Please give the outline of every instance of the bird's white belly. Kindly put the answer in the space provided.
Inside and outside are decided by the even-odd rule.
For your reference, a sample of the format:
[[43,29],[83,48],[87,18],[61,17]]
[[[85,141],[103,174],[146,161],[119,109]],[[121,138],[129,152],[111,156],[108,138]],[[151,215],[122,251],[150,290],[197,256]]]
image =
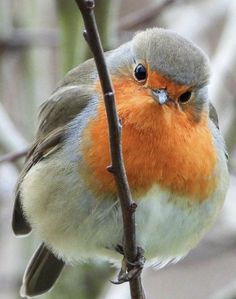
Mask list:
[[[34,166],[27,174],[21,188],[24,211],[33,228],[37,231],[41,239],[49,245],[59,256],[63,256],[69,261],[78,261],[93,257],[110,255],[111,258],[121,258],[111,250],[113,246],[122,243],[122,219],[118,203],[108,199],[96,198],[87,190],[79,177],[75,175],[75,168],[62,166],[61,159],[54,159],[52,164],[48,159],[47,164],[43,161]],[[174,196],[167,191],[162,190],[156,185],[140,199],[138,199],[138,207],[136,212],[137,234],[137,242],[145,251],[145,257],[150,260],[167,260],[184,255],[193,248],[216,217],[221,206],[225,195],[224,182],[222,182],[212,198],[201,203],[193,202],[181,197]]]
[[137,232],[139,243],[142,247],[146,249],[146,256],[151,260],[150,263],[163,262],[179,258],[187,254],[199,241],[216,218],[223,202],[223,196],[215,193],[212,198],[201,203],[180,196],[174,195],[167,191],[162,190],[156,185],[148,192],[139,204],[139,208],[137,211]]

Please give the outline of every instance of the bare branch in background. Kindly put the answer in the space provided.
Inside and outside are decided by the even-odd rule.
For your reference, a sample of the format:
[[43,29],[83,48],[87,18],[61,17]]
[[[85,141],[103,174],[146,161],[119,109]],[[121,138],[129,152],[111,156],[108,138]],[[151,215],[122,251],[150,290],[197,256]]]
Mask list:
[[154,3],[145,8],[138,11],[135,11],[122,18],[118,27],[119,30],[131,30],[135,28],[139,25],[152,20],[162,13],[165,8],[174,3],[178,1],[176,0],[165,0],[161,3]]
[[[136,204],[133,202],[127,179],[123,160],[121,140],[121,126],[116,109],[114,92],[108,70],[106,64],[102,47],[99,35],[97,28],[93,9],[94,9],[95,4],[93,0],[75,0],[80,10],[84,20],[86,30],[84,31],[84,35],[93,53],[99,76],[103,92],[108,122],[110,147],[112,165],[108,169],[114,176],[121,207],[123,220],[124,244],[124,255],[127,261],[132,262],[137,260],[138,251],[136,242],[135,219],[135,214]],[[142,287],[140,275],[129,281],[131,294],[132,299],[144,299],[145,297]],[[128,262],[128,271],[130,271],[134,268]]]
[[9,117],[6,111],[1,103],[0,104],[0,148],[1,152],[6,153],[8,153],[7,154],[0,156],[0,164],[4,162],[17,162],[15,163],[18,169],[22,168],[21,167],[21,163],[18,163],[18,158],[25,156],[27,153],[27,149],[28,145],[25,139],[24,138],[17,129]]
[[27,155],[27,153],[29,149],[27,148],[25,149],[23,149],[23,150],[10,153],[0,156],[0,164],[6,162],[13,162]]
[[0,49],[1,51],[7,49],[7,50],[16,49],[27,47],[57,47],[59,43],[59,37],[58,32],[57,30],[47,29],[40,30],[20,29],[15,29],[12,34],[9,35],[11,36],[4,37],[0,37]]
[[27,142],[17,129],[9,117],[5,109],[1,103],[0,104],[0,133],[0,147],[4,152],[8,152],[17,151],[20,149],[25,149],[27,146]]

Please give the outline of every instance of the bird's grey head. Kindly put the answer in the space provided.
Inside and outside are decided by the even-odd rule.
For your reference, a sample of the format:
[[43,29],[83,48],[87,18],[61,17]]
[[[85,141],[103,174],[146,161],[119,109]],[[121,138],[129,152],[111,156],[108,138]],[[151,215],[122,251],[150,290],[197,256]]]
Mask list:
[[[145,89],[146,88],[157,102],[162,105],[166,103],[176,103],[179,105],[188,103],[194,110],[195,118],[199,119],[202,110],[208,106],[208,98],[207,87],[210,72],[209,61],[204,52],[190,41],[182,37],[173,31],[157,28],[153,28],[137,33],[131,41],[123,45],[111,53],[108,58],[108,64],[113,76],[122,75],[128,79],[132,78],[137,81],[138,87],[141,83]],[[184,111],[187,107],[181,106]]]
[[209,62],[207,57],[200,48],[199,48],[190,41],[184,38],[172,31],[158,28],[148,29],[136,34],[132,42],[132,49],[134,57],[138,59],[144,59],[150,66],[151,70],[156,71],[179,84],[181,84],[193,87],[199,87],[207,84],[209,79]]

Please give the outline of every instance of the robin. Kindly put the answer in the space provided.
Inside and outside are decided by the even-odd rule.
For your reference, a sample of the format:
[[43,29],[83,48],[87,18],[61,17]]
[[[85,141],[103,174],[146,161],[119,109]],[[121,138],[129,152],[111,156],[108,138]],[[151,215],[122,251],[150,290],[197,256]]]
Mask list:
[[[137,33],[131,41],[106,54],[106,60],[111,75],[116,97],[117,110],[123,126],[122,139],[124,160],[128,179],[133,197],[138,205],[136,212],[137,242],[144,250],[148,265],[163,266],[170,262],[175,262],[188,253],[195,246],[215,220],[222,206],[228,185],[227,156],[223,139],[219,130],[216,111],[210,102],[207,90],[209,78],[209,63],[205,54],[190,41],[169,30],[155,28]],[[13,217],[13,229],[16,235],[27,235],[34,229],[43,242],[33,256],[25,273],[21,290],[21,296],[36,296],[48,291],[54,284],[66,263],[79,262],[98,257],[115,261],[120,259],[116,246],[122,243],[122,218],[113,177],[106,169],[110,162],[107,122],[103,98],[94,60],[90,59],[68,73],[51,96],[42,106],[40,110],[37,134],[18,182]]]

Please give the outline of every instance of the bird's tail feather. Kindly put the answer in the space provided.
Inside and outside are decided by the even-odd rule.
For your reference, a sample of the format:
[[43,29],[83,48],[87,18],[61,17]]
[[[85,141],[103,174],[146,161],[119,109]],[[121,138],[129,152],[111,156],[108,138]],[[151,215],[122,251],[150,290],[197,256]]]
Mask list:
[[32,297],[40,295],[48,291],[52,288],[59,276],[64,266],[64,262],[56,257],[45,245],[43,242],[36,251],[32,257],[26,269],[24,274],[23,281],[20,293],[21,297]]

